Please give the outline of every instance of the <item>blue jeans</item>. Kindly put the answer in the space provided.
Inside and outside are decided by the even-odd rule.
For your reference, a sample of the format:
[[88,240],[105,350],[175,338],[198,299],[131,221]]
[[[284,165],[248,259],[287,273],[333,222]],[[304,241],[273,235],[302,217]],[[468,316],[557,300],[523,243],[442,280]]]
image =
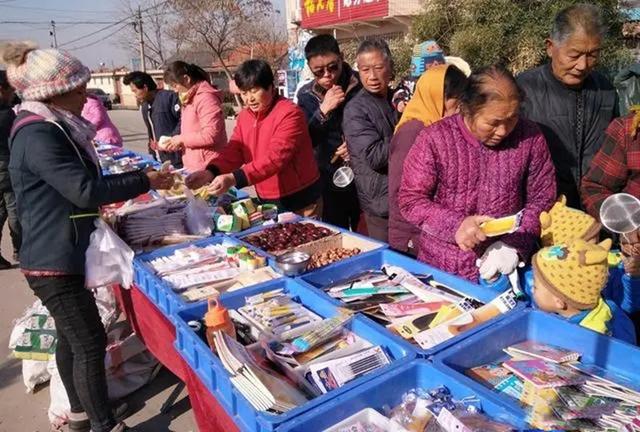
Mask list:
[[25,277],[35,294],[49,311],[55,322],[57,335],[56,363],[70,402],[71,412],[76,413],[86,412],[90,420],[92,432],[107,432],[116,426],[110,407],[108,399],[105,367],[106,335],[98,311],[93,294],[84,287],[84,276],[68,276],[44,277]]

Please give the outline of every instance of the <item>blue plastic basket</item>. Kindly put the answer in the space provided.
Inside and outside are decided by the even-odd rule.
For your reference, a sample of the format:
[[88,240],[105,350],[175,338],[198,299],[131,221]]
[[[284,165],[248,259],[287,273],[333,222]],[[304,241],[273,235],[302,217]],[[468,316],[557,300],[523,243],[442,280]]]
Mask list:
[[[413,259],[390,250],[385,249],[357,256],[330,266],[299,277],[300,281],[317,289],[332,302],[337,305],[343,304],[340,300],[329,297],[321,288],[325,286],[367,270],[378,270],[385,264],[399,266],[410,272],[417,274],[432,275],[435,280],[465,295],[476,299],[484,303],[488,303],[498,295],[494,287],[476,285],[466,280],[442,271]],[[458,342],[503,319],[516,311],[524,308],[525,304],[518,304],[514,310],[493,319],[429,349],[424,350],[417,348],[420,356],[428,357]],[[401,336],[392,336],[401,340]]]
[[[176,312],[188,306],[196,303],[188,303],[181,297],[179,293],[174,292],[170,284],[158,277],[148,263],[150,261],[159,257],[171,255],[177,250],[193,245],[202,246],[213,244],[227,243],[231,245],[240,245],[238,241],[230,237],[222,235],[215,235],[215,236],[200,240],[163,248],[144,254],[134,257],[134,281],[145,295],[170,319],[174,316]],[[197,303],[204,303],[203,301]]]
[[[425,360],[416,360],[375,378],[301,415],[278,428],[278,432],[299,432],[322,431],[366,408],[374,408],[380,412],[383,406],[394,407],[401,403],[403,394],[412,389],[421,388],[427,390],[443,385],[449,389],[456,400],[471,396],[477,396],[474,391],[457,380],[436,369],[431,363]],[[499,404],[479,395],[480,402],[484,412],[494,420],[512,424],[516,422],[512,413]]]
[[[177,335],[176,348],[209,390],[221,404],[240,430],[255,432],[274,431],[282,424],[301,414],[317,407],[323,403],[349,391],[381,374],[414,360],[416,354],[411,345],[391,338],[387,332],[375,325],[365,317],[357,316],[349,321],[348,326],[352,331],[376,345],[381,345],[394,360],[391,365],[385,367],[374,373],[358,378],[340,388],[318,397],[286,413],[279,415],[257,411],[231,383],[228,372],[224,368],[217,356],[213,354],[207,345],[186,323],[191,320],[201,319],[206,311],[206,304],[186,308],[178,312],[175,322]],[[234,309],[245,304],[245,297],[274,289],[282,288],[307,307],[322,317],[333,317],[337,312],[337,307],[315,291],[298,283],[292,279],[285,278],[222,295],[220,300],[227,308]]]
[[492,326],[482,330],[435,356],[435,366],[446,374],[458,380],[479,394],[507,407],[519,421],[517,427],[526,428],[524,421],[526,415],[517,400],[489,389],[463,374],[470,368],[494,361],[508,358],[502,350],[514,344],[528,340],[554,345],[581,353],[581,362],[592,363],[636,381],[640,378],[640,350],[634,346],[568,322],[560,317],[543,312],[527,308],[511,315]]

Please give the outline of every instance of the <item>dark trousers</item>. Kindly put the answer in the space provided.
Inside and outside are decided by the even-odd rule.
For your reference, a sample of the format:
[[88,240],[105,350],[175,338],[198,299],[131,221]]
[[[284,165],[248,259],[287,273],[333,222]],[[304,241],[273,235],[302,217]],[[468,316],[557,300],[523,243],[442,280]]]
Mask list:
[[384,242],[388,242],[388,219],[368,214],[364,214],[367,226],[368,234],[371,238]]
[[0,191],[0,239],[2,232],[2,228],[8,219],[8,224],[13,247],[14,254],[18,253],[21,245],[22,237],[22,232],[20,223],[18,217],[15,196],[14,192],[10,190]]
[[84,287],[84,276],[34,277],[27,276],[27,281],[35,294],[49,311],[55,322],[57,335],[56,362],[60,375],[68,396],[72,413],[86,412],[90,420],[92,432],[108,432],[116,425],[109,405],[105,370],[106,334],[100,318],[93,294]]
[[327,184],[324,189],[323,194],[323,209],[322,220],[330,224],[355,232],[357,231],[360,215],[360,207],[356,189],[353,183],[345,188],[338,188],[332,184]]

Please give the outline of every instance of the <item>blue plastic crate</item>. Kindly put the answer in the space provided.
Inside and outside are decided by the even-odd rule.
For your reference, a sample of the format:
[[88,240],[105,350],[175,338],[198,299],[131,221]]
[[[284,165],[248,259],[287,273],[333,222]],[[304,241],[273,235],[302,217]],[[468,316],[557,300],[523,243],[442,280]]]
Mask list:
[[435,366],[446,374],[458,380],[475,391],[508,408],[520,422],[516,425],[522,428],[528,426],[524,423],[525,413],[517,400],[489,389],[463,374],[467,369],[494,361],[508,358],[502,350],[514,344],[528,340],[549,344],[576,351],[582,354],[581,361],[585,363],[592,363],[636,381],[640,378],[640,349],[634,346],[568,322],[560,317],[537,310],[527,308],[507,317],[494,325],[475,334],[435,356]]
[[[318,397],[286,413],[279,415],[257,411],[253,407],[231,383],[228,372],[224,368],[217,356],[213,354],[207,345],[186,323],[191,320],[201,319],[206,311],[207,305],[203,304],[183,309],[178,312],[175,320],[177,337],[176,348],[209,390],[217,399],[242,431],[260,432],[273,431],[283,423],[347,392],[361,384],[414,359],[416,354],[410,344],[391,338],[387,332],[375,325],[367,318],[360,316],[353,317],[347,325],[353,332],[376,345],[381,345],[393,359],[392,364],[383,368],[376,372],[356,379],[340,388]],[[245,305],[245,297],[274,289],[282,288],[307,307],[322,317],[331,317],[336,315],[337,307],[315,291],[298,283],[294,279],[284,278],[234,292],[223,294],[220,299],[227,308],[234,309]]]
[[[134,258],[134,281],[145,295],[168,317],[172,319],[176,312],[193,303],[185,302],[182,298],[179,293],[174,292],[170,284],[157,276],[151,267],[148,262],[156,258],[173,254],[177,250],[193,245],[200,246],[204,246],[212,244],[228,243],[231,245],[241,245],[238,241],[230,237],[222,235],[215,235],[215,236],[192,242],[184,243],[173,246],[161,248],[149,253],[139,255]],[[200,302],[204,304],[204,300]]]
[[[367,270],[378,270],[385,264],[399,266],[410,272],[417,274],[432,275],[435,280],[465,295],[476,299],[484,303],[488,303],[498,295],[495,289],[490,286],[482,286],[450,274],[388,249],[384,249],[361,255],[346,260],[301,276],[297,279],[315,288],[337,305],[343,304],[340,300],[331,298],[321,288],[325,286]],[[420,356],[428,357],[454,344],[503,319],[516,311],[524,308],[525,304],[518,304],[514,310],[493,319],[446,341],[435,347],[425,350],[417,348]],[[402,337],[393,335],[398,338]]]
[[322,431],[366,408],[373,408],[380,412],[383,406],[394,407],[401,403],[403,394],[415,388],[430,389],[444,385],[450,390],[454,398],[459,400],[471,396],[478,396],[484,412],[494,420],[514,424],[516,420],[511,412],[493,401],[481,396],[476,395],[474,391],[457,380],[436,369],[431,363],[425,360],[415,360],[367,382],[311,410],[288,422],[278,429],[279,432],[299,432]]

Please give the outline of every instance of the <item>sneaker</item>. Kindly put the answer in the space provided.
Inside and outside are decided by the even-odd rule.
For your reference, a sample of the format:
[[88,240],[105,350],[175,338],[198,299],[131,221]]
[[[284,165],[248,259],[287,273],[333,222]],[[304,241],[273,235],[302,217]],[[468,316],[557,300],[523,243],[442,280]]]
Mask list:
[[0,256],[0,270],[4,270],[12,268],[13,266],[10,262],[5,259],[4,257]]

